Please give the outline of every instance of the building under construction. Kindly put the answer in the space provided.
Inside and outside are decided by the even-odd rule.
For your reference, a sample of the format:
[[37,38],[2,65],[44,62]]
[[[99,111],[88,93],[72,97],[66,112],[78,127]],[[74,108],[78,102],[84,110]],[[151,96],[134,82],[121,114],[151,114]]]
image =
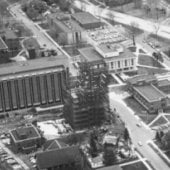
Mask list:
[[85,61],[79,64],[80,73],[78,77],[78,81],[77,87],[71,90],[70,97],[69,95],[68,100],[65,106],[65,115],[67,119],[74,129],[90,128],[91,127],[101,125],[106,119],[106,115],[109,110],[108,89],[107,91],[108,77],[108,73],[104,62],[100,60],[101,61],[89,62]]

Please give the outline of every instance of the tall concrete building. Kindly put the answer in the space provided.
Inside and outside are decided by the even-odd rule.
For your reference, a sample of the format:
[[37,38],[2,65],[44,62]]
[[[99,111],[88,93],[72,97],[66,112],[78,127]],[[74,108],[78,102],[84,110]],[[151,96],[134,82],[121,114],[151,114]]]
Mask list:
[[4,113],[5,112],[27,108],[34,107],[47,107],[57,105],[62,105],[64,101],[63,97],[65,92],[67,88],[67,58],[63,55],[55,57],[43,58],[36,59],[27,61],[23,63],[16,63],[1,65],[0,70],[0,112]]

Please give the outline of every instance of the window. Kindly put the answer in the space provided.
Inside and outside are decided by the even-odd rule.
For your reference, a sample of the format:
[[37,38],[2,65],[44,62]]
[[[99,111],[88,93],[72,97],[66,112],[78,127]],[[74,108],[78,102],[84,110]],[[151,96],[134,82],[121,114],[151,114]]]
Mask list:
[[118,68],[120,68],[120,61],[118,61]]
[[113,62],[111,62],[111,68],[113,68]]
[[125,60],[125,67],[127,67],[127,60]]
[[134,61],[135,60],[131,59],[131,65],[134,65]]

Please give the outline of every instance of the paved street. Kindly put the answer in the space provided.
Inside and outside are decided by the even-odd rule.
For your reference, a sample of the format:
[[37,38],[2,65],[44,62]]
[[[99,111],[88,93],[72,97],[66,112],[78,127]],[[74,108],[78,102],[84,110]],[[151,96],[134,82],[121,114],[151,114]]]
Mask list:
[[49,39],[44,33],[44,31],[39,29],[35,23],[28,18],[27,18],[25,14],[21,11],[20,6],[19,4],[16,4],[9,7],[10,14],[11,13],[14,17],[15,18],[20,21],[21,21],[31,30],[33,34],[36,38],[41,47],[45,47],[49,49],[54,49],[59,53],[57,54],[61,54],[61,52],[56,45],[57,44],[55,44],[51,41]]
[[[110,104],[112,109],[116,108],[116,109],[122,120],[123,120],[130,131],[131,136],[134,144],[139,150],[143,155],[143,156],[147,158],[155,168],[157,170],[169,170],[169,168],[163,160],[147,145],[147,141],[153,139],[155,135],[155,133],[145,126],[139,127],[136,124],[141,121],[139,120],[133,115],[133,111],[128,108],[119,97],[112,92],[111,94],[110,92]],[[139,146],[138,142],[141,141],[143,145],[144,146]]]

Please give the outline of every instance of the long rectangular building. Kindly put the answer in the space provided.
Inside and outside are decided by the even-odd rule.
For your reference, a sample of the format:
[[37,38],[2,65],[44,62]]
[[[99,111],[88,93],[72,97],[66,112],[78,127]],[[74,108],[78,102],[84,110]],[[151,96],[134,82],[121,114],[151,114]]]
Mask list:
[[68,73],[67,64],[67,58],[63,55],[57,57],[43,58],[32,60],[22,63],[16,63],[8,65],[4,65],[0,67],[0,112],[3,112],[15,110],[32,107],[41,106],[46,107],[46,106],[63,104],[64,100],[63,98],[64,92],[67,88],[67,82],[68,78],[67,77]]

